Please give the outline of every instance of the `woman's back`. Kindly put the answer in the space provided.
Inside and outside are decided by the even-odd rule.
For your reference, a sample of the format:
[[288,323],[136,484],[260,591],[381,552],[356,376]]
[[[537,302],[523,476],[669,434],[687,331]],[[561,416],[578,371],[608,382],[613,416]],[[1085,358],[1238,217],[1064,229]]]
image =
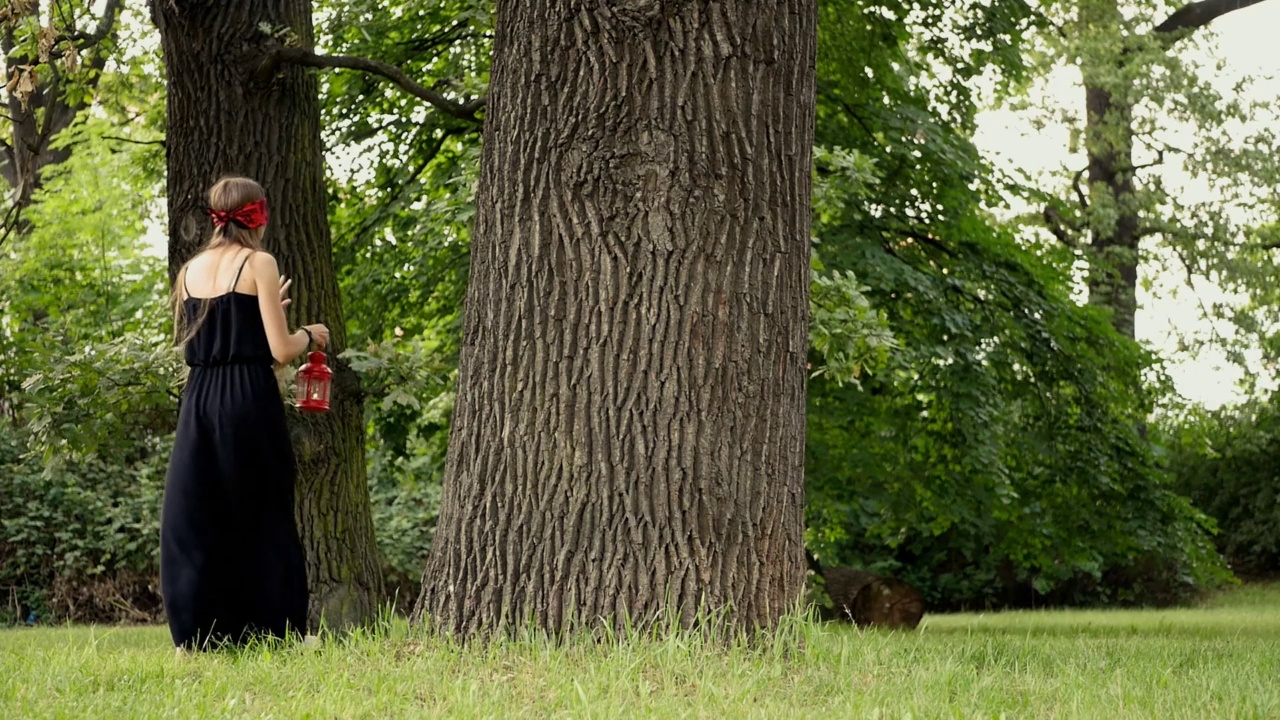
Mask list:
[[183,309],[188,327],[196,328],[185,345],[185,358],[188,365],[194,367],[210,367],[241,364],[271,366],[273,358],[260,309],[256,286],[251,273],[243,272],[254,252],[238,248],[210,250],[193,259],[184,272],[183,283],[184,292]]

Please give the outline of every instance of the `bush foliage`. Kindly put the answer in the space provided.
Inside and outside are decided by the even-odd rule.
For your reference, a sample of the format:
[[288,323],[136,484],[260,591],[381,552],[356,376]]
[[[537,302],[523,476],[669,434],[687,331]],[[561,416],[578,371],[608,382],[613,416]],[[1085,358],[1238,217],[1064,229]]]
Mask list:
[[1280,406],[1275,396],[1212,412],[1192,411],[1170,418],[1165,428],[1178,488],[1218,524],[1217,545],[1235,572],[1245,577],[1274,577],[1280,574]]

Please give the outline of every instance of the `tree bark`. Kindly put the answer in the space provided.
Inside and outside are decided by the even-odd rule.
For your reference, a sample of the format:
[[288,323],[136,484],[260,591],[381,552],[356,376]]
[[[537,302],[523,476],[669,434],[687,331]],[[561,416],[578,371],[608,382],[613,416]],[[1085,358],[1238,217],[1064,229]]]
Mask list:
[[798,605],[804,586],[802,503],[816,11],[815,0],[662,3],[655,0],[500,0],[459,378],[441,513],[416,615],[440,631],[465,637],[507,631],[528,621],[553,634],[578,628],[640,626],[670,617],[695,626],[701,611],[720,612],[737,627],[768,626]]
[[1260,3],[1265,0],[1203,0],[1196,2],[1191,2],[1181,7],[1153,29],[1155,34],[1172,34],[1184,31],[1193,31],[1207,25],[1222,16]]
[[[257,0],[235,4],[202,0],[152,0],[152,16],[161,33],[167,77],[167,143],[170,280],[208,238],[209,226],[203,212],[208,188],[223,174],[241,174],[258,180],[267,190],[272,217],[265,241],[286,274],[295,279],[290,322],[325,322],[331,329],[334,355],[345,346],[345,331],[327,221],[317,79],[306,70],[286,65],[264,78],[261,71],[267,41],[259,24],[289,29],[303,48],[314,46],[310,0]],[[297,518],[307,557],[312,623],[322,619],[331,626],[342,627],[372,620],[381,598],[382,583],[372,523],[365,467],[362,396],[351,369],[338,365],[331,413],[290,419],[298,459]]]

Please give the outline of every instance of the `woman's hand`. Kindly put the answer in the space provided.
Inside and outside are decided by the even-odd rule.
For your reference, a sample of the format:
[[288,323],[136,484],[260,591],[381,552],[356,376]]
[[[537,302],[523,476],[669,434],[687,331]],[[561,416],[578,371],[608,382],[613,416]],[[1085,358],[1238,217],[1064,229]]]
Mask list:
[[283,309],[288,307],[291,303],[292,299],[288,297],[288,291],[292,283],[292,279],[288,279],[283,275],[280,276],[279,294],[280,304]]
[[311,324],[303,327],[310,333],[319,349],[323,349],[328,345],[330,338],[330,330],[323,324]]

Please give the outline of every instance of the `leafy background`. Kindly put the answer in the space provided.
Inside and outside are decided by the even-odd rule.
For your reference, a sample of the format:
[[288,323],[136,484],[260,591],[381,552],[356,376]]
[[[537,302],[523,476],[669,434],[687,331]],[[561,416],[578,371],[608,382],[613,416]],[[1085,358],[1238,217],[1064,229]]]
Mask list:
[[[850,565],[899,577],[922,589],[930,609],[1174,603],[1226,582],[1280,569],[1279,415],[1264,391],[1239,406],[1209,412],[1177,398],[1159,355],[1113,329],[1107,309],[1082,301],[1083,270],[1097,259],[1047,232],[1035,209],[1048,203],[1070,212],[1071,169],[1043,176],[997,167],[974,146],[978,112],[999,105],[1052,116],[1033,102],[1038,87],[1061,66],[1094,63],[1109,52],[1104,43],[1069,40],[1084,0],[1034,6],[1009,0],[889,3],[834,1],[820,3],[806,482],[806,544],[823,566]],[[153,620],[160,610],[156,585],[158,509],[183,373],[170,341],[164,258],[155,245],[163,207],[163,80],[143,3],[128,1],[109,61],[93,82],[44,86],[92,101],[54,141],[67,158],[46,171],[20,226],[0,249],[0,622]],[[321,76],[330,215],[355,367],[371,394],[366,406],[370,494],[391,604],[411,604],[434,530],[452,407],[480,138],[478,124],[448,117],[377,78],[341,70]],[[494,31],[490,2],[432,3],[318,0],[314,7],[323,52],[380,58],[441,92],[461,98],[484,94]],[[1144,262],[1161,263],[1177,248],[1191,269],[1248,294],[1246,306],[1205,308],[1240,330],[1220,344],[1243,359],[1248,347],[1272,351],[1275,303],[1271,255],[1258,247],[1275,233],[1275,220],[1241,226],[1228,211],[1241,200],[1234,190],[1198,214],[1154,182],[1141,198],[1143,216],[1166,224]],[[1221,124],[1254,109],[1223,103],[1197,78],[1204,69],[1175,53],[1159,82],[1141,86],[1151,118],[1175,107],[1201,144],[1194,171],[1244,189],[1272,178],[1265,137],[1227,143]],[[1165,7],[1132,2],[1111,34],[1136,33]],[[13,24],[13,37],[34,43],[40,30],[27,19]],[[1059,107],[1055,122],[1080,122]]]

